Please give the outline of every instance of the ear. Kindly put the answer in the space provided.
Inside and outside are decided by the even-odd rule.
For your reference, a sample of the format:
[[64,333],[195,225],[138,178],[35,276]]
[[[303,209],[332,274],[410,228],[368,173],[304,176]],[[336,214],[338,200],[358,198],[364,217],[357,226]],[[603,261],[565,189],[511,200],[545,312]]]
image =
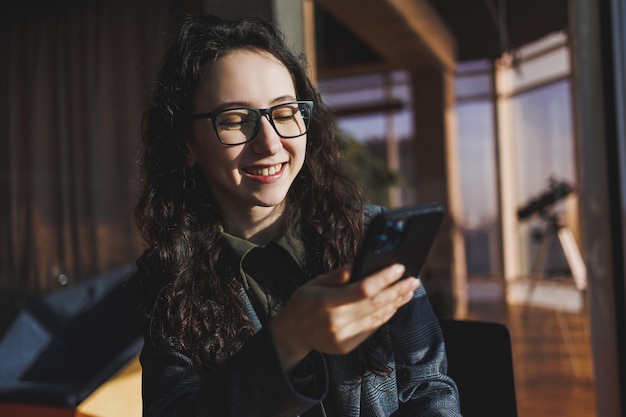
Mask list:
[[194,149],[190,141],[185,144],[185,163],[187,167],[193,167],[197,162],[197,158],[196,158]]

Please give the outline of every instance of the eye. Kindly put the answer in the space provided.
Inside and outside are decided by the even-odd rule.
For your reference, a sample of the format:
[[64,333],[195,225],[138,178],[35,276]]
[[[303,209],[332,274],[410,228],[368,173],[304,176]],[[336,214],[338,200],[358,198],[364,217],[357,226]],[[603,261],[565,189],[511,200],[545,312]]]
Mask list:
[[286,105],[275,109],[272,114],[274,121],[278,123],[283,123],[290,122],[294,120],[298,110],[297,106],[291,105]]
[[216,121],[217,126],[219,130],[240,130],[249,128],[255,125],[256,121],[256,117],[251,112],[244,110],[232,110],[221,113]]

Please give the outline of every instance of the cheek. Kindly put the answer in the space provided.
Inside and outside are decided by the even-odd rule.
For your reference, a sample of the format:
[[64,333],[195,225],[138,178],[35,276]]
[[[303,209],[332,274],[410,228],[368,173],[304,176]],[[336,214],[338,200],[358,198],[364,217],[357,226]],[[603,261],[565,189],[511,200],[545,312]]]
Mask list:
[[204,174],[206,180],[210,185],[225,179],[239,176],[239,161],[241,157],[241,151],[234,148],[228,148],[221,146],[205,146],[201,147],[196,147],[196,160]]
[[302,144],[298,147],[298,153],[299,157],[300,163],[302,166],[307,157],[308,146],[309,146],[308,142],[305,137],[305,139]]

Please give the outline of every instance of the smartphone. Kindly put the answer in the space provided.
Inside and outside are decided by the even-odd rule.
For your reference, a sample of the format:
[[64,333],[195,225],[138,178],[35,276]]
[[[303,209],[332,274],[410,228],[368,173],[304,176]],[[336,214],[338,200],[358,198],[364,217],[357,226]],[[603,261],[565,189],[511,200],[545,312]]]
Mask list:
[[351,282],[356,281],[372,274],[394,263],[402,263],[406,268],[405,277],[412,276],[417,277],[423,265],[445,215],[445,209],[437,202],[417,206],[394,209],[382,212],[373,218],[366,231],[363,241],[353,264]]

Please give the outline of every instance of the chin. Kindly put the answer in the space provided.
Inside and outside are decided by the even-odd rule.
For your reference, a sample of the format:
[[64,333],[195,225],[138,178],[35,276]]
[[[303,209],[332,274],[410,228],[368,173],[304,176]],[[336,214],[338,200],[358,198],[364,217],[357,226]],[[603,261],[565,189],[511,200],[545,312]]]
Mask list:
[[285,198],[284,200],[276,201],[268,201],[266,200],[257,202],[257,206],[261,207],[270,208],[274,207],[275,208],[283,206],[286,202]]
[[284,194],[275,195],[269,196],[258,196],[256,203],[257,206],[264,207],[278,207],[283,205],[286,203],[287,195],[286,193]]

